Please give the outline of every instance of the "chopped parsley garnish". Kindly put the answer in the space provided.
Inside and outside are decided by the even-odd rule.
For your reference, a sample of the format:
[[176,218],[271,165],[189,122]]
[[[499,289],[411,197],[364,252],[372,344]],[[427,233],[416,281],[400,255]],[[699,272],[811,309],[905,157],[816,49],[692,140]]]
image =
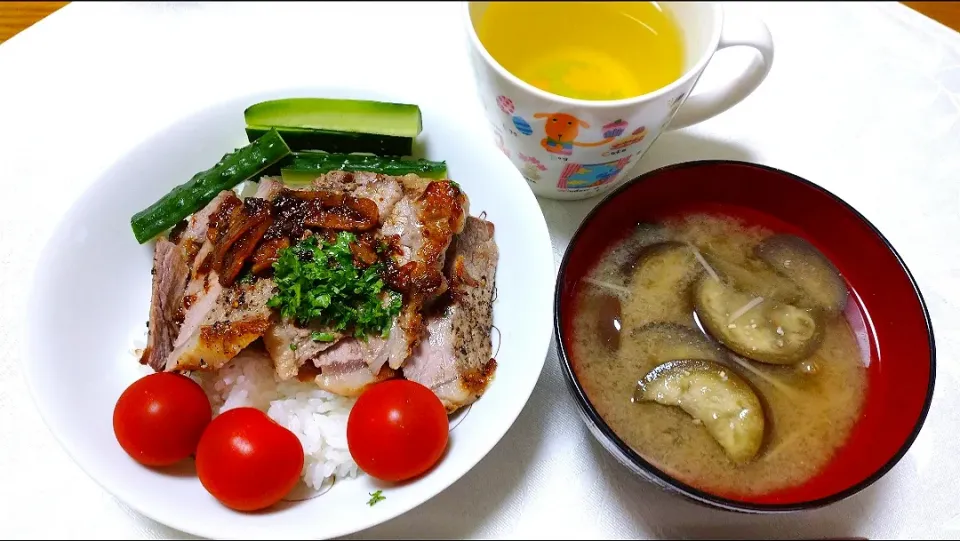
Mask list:
[[296,351],[297,349],[297,344],[293,342],[292,341],[289,345],[289,349],[293,351]]
[[333,333],[313,331],[311,335],[311,340],[318,342],[332,342],[335,338]]
[[[379,262],[361,270],[354,265],[350,245],[357,240],[351,232],[339,232],[334,243],[311,235],[291,247],[281,250],[278,260],[273,264],[275,281],[278,291],[268,302],[268,306],[279,309],[283,318],[292,318],[299,324],[305,326],[314,322],[336,331],[352,330],[354,336],[363,339],[372,334],[387,337],[394,317],[399,314],[402,302],[402,295],[385,287],[380,275],[383,264]],[[312,338],[325,338],[327,333],[315,333]]]
[[385,496],[382,495],[382,490],[378,490],[372,493],[369,493],[370,497],[367,503],[371,507],[377,503],[385,499]]

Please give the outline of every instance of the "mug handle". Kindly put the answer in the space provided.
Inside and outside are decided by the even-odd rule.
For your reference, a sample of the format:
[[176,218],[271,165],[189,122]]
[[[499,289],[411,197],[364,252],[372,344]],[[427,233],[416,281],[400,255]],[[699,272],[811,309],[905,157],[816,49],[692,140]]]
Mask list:
[[749,46],[760,52],[760,59],[754,58],[746,69],[736,77],[719,88],[704,92],[694,92],[680,108],[666,130],[673,130],[683,128],[704,121],[725,111],[741,101],[758,88],[770,71],[774,57],[774,48],[771,35],[767,27],[761,20],[751,17],[737,17],[725,18],[717,50],[738,46]]

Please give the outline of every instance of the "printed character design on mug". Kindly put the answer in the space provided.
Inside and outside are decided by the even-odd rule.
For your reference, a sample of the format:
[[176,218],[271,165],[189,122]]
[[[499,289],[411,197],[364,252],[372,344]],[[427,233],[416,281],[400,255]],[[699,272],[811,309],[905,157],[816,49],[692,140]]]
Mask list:
[[590,124],[572,115],[554,112],[556,113],[534,113],[534,119],[546,119],[545,128],[546,137],[541,142],[543,148],[552,153],[568,156],[572,154],[574,146],[581,147],[594,147],[603,145],[612,141],[614,137],[607,137],[599,141],[591,142],[580,142],[576,140],[579,135],[580,128],[589,128]]
[[610,149],[602,154],[604,156],[612,156],[626,152],[628,147],[629,147],[642,142],[646,138],[647,134],[645,126],[640,126],[629,135],[613,143],[610,147]]
[[625,157],[615,161],[593,164],[567,164],[562,171],[558,184],[558,189],[569,191],[578,191],[592,188],[596,188],[613,181],[616,177],[626,166],[630,161],[630,157]]
[[526,155],[522,153],[519,153],[519,158],[524,162],[525,162],[521,169],[523,175],[529,182],[535,182],[541,179],[540,172],[544,171],[548,168],[535,157]]

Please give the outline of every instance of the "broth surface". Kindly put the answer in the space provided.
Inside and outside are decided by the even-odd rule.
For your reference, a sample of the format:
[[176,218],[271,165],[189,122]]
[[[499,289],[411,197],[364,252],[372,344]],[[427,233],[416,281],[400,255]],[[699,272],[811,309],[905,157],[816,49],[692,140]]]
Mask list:
[[[755,226],[747,226],[733,218],[708,215],[690,215],[655,226],[642,226],[632,235],[611,248],[578,290],[571,343],[573,368],[591,403],[618,436],[653,465],[692,486],[728,497],[750,497],[800,485],[818,473],[845,442],[860,415],[866,393],[867,372],[857,340],[843,314],[826,317],[822,342],[811,357],[792,365],[774,365],[732,356],[724,349],[723,364],[750,383],[763,405],[766,422],[763,444],[749,463],[734,463],[700,423],[678,407],[633,400],[638,381],[663,361],[663,346],[636,331],[655,321],[684,326],[703,337],[688,292],[678,295],[650,294],[640,290],[642,277],[634,263],[644,247],[657,242],[680,241],[735,263],[746,263],[753,255],[755,246],[774,232]],[[695,355],[704,345],[689,343],[689,333],[679,331],[669,354]],[[619,342],[610,340],[610,296],[620,298]]]
[[508,71],[529,84],[548,92],[572,98],[588,100],[614,100],[635,97],[663,88],[681,77],[684,69],[684,44],[682,31],[670,12],[655,2],[491,2],[477,25],[478,37],[489,53]]

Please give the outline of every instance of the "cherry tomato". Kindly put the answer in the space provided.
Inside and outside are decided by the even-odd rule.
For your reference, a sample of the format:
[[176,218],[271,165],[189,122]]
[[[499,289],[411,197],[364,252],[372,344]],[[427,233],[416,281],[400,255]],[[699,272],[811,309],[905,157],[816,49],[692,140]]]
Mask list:
[[358,398],[349,415],[347,426],[347,440],[350,453],[361,470],[378,479],[394,482],[413,478],[427,471],[439,460],[447,445],[449,432],[449,421],[444,407],[441,402],[429,388],[410,380],[396,379],[373,385]]
[[115,435],[120,445],[133,459],[147,466],[168,466],[186,458],[195,453],[198,443],[205,428],[211,420],[211,406],[202,388],[191,379],[178,373],[160,372],[143,377],[132,384],[121,394],[114,409],[113,424]]
[[293,433],[274,421],[261,411],[249,406],[226,411],[213,419],[201,439],[197,450],[196,465],[199,479],[208,492],[226,506],[239,511],[254,511],[273,505],[290,492],[299,479],[304,463],[304,453],[301,443]]

